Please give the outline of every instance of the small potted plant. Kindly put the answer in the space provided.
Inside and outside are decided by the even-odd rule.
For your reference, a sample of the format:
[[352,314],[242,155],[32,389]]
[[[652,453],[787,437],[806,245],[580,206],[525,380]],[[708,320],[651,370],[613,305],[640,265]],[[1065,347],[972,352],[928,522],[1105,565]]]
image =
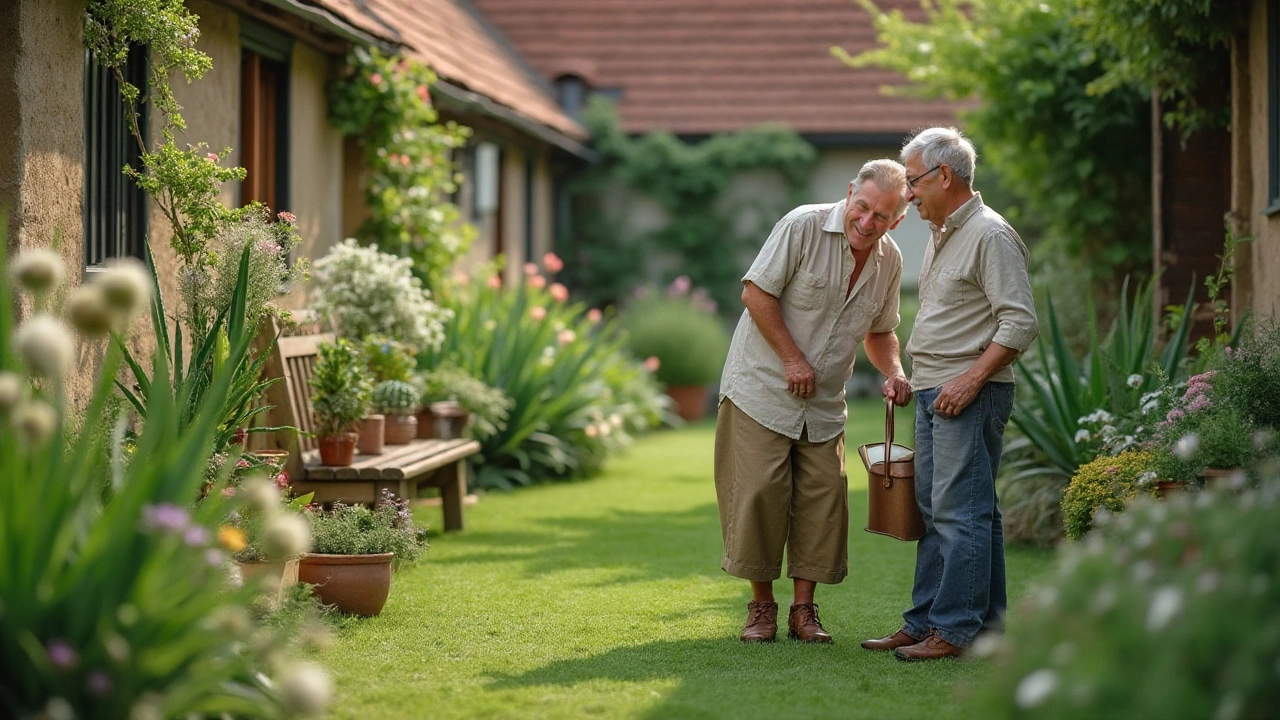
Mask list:
[[387,380],[378,384],[373,391],[373,405],[386,416],[385,439],[386,444],[407,444],[417,436],[417,420],[415,413],[417,409],[419,392],[410,383],[399,380]]
[[299,566],[299,581],[315,586],[314,591],[323,604],[335,606],[343,612],[367,616],[380,614],[389,595],[393,566],[416,561],[426,546],[426,530],[415,526],[406,500],[396,498],[384,488],[377,506],[371,510],[363,506],[334,503],[331,510],[307,509],[312,533],[312,552],[302,554]]
[[[362,343],[362,354],[375,385],[388,380],[409,380],[414,366],[414,353],[411,347],[380,334],[372,334],[365,337]],[[377,455],[382,453],[386,434],[386,416],[380,412],[375,412],[363,417],[361,424],[359,450],[361,454]]]
[[333,342],[320,343],[318,357],[310,383],[313,390],[312,401],[315,416],[316,434],[322,463],[326,465],[351,465],[358,436],[354,429],[369,409],[371,383],[359,352],[356,347],[346,340],[340,338]]
[[515,402],[499,389],[491,387],[454,364],[445,363],[419,376],[419,385],[423,388],[421,403],[424,409],[419,416],[419,436],[423,437],[422,416],[426,412],[433,427],[428,437],[454,438],[461,437],[470,427],[470,435],[477,439],[484,439],[495,434],[505,427],[506,419]]

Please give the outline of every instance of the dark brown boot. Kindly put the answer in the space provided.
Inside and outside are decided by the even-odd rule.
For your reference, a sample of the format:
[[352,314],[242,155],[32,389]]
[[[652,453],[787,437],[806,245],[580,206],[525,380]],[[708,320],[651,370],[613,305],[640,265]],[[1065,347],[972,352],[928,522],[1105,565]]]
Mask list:
[[891,651],[897,648],[917,644],[920,640],[906,633],[904,629],[900,629],[892,635],[884,638],[866,640],[861,642],[861,647],[865,649],[879,651]]
[[746,624],[740,636],[741,641],[747,643],[772,642],[776,639],[778,606],[776,602],[769,603],[752,601],[748,605],[748,616]]
[[820,643],[830,643],[834,640],[825,630],[819,621],[816,604],[796,604],[791,606],[789,617],[789,637],[803,642]]

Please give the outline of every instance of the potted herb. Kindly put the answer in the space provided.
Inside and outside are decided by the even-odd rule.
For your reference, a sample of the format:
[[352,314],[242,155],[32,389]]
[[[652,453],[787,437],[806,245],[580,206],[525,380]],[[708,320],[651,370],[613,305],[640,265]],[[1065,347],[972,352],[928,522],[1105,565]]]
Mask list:
[[317,586],[313,589],[323,604],[335,606],[343,612],[367,616],[380,614],[389,595],[393,565],[417,561],[426,545],[426,530],[415,526],[406,500],[396,498],[384,488],[375,508],[371,510],[363,506],[334,503],[331,510],[308,509],[306,514],[311,524],[313,552],[302,554],[299,567],[299,581]]
[[[470,422],[470,435],[477,439],[485,439],[504,429],[510,411],[515,402],[501,390],[491,387],[452,363],[445,363],[419,376],[419,385],[423,388],[420,400],[423,409],[419,414],[419,437],[457,438],[466,433]],[[425,416],[432,427],[425,432],[422,427]]]
[[[389,380],[408,381],[411,377],[415,362],[414,357],[415,353],[412,347],[381,334],[372,334],[365,337],[362,343],[362,353],[375,385]],[[376,412],[365,417],[362,422],[360,448],[361,454],[381,454],[386,436],[386,415],[380,412]],[[392,433],[401,432],[401,429],[393,429]]]
[[417,419],[415,415],[418,403],[418,390],[408,383],[400,380],[388,380],[378,384],[373,391],[373,403],[377,410],[386,416],[385,439],[386,444],[406,444],[413,440],[417,433]]
[[356,347],[346,340],[340,338],[333,342],[320,343],[318,357],[310,383],[313,390],[312,403],[315,415],[316,433],[322,463],[326,465],[351,465],[358,435],[353,430],[369,408],[370,382],[361,357]]

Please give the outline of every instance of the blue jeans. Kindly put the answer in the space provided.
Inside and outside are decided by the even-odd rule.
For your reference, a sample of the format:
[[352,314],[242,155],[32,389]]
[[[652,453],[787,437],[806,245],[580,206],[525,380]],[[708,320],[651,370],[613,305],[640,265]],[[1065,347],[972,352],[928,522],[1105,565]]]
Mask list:
[[1004,430],[1013,409],[1014,384],[988,382],[958,416],[947,419],[935,414],[933,406],[941,388],[931,388],[916,393],[915,460],[917,501],[923,515],[926,533],[918,542],[911,608],[903,614],[907,634],[923,639],[931,631],[958,648],[970,646],[980,631],[998,626],[1007,606],[1002,520],[994,484],[1001,457]]

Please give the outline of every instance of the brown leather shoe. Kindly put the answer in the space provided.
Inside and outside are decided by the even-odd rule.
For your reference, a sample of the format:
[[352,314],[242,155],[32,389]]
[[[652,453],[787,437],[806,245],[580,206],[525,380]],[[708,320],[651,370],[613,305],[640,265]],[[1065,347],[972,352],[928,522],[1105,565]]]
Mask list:
[[913,645],[898,648],[894,650],[894,655],[897,659],[905,661],[916,661],[933,660],[950,657],[957,658],[963,656],[964,650],[949,643],[932,631],[924,640]]
[[774,603],[766,603],[753,601],[748,603],[748,617],[747,622],[740,636],[740,640],[747,643],[766,642],[772,642],[776,639],[778,604]]
[[917,644],[921,641],[906,633],[904,629],[901,629],[890,636],[878,639],[870,639],[861,642],[861,647],[865,649],[877,651],[891,651],[900,647],[904,647]]
[[816,604],[795,604],[790,607],[789,620],[789,637],[803,642],[818,643],[830,643],[834,641],[819,622]]

